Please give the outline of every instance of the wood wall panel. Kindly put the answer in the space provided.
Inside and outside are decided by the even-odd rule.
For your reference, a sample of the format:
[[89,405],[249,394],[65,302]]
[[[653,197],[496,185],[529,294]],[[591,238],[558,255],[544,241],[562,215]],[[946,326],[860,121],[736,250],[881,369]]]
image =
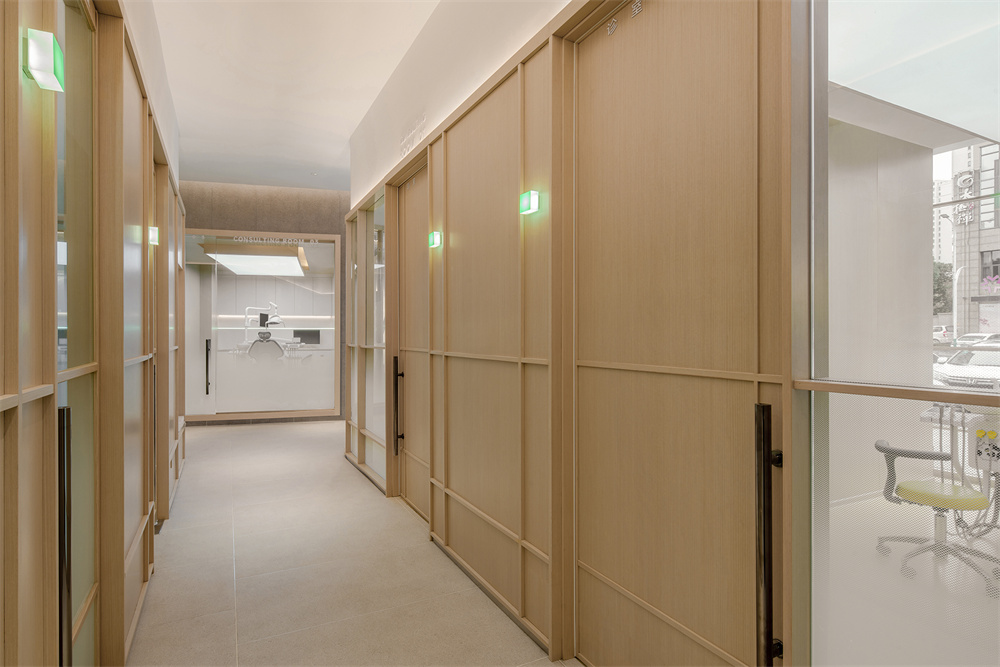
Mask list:
[[445,494],[443,490],[435,485],[431,485],[431,498],[432,506],[430,526],[430,530],[439,536],[443,539],[445,535],[446,526],[445,515]]
[[529,551],[523,549],[524,581],[524,603],[523,616],[548,638],[551,634],[551,603],[549,566]]
[[460,558],[480,576],[516,610],[520,601],[519,554],[520,549],[516,543],[450,496],[447,500],[448,529],[449,545]]
[[429,468],[422,462],[409,455],[404,454],[402,461],[405,484],[403,488],[403,495],[423,516],[425,520],[429,520],[430,514],[430,495]]
[[399,188],[399,205],[401,260],[400,289],[400,306],[402,313],[400,333],[400,346],[405,348],[429,349],[429,287],[428,278],[429,264],[428,229],[428,185],[427,170],[423,169]]
[[583,570],[578,581],[579,613],[579,657],[591,665],[683,665],[687,667],[727,666],[729,662],[702,646]]
[[447,366],[448,398],[448,450],[446,454],[448,470],[448,486],[477,507],[515,533],[520,530],[520,423],[518,366],[512,363],[456,358],[449,358]]
[[[444,264],[442,248],[438,248],[430,253],[430,269],[431,273],[430,288],[431,348],[435,350],[445,350]],[[430,211],[430,227],[428,231],[441,231],[444,236],[445,214],[445,176],[444,139],[439,139],[429,147]]]
[[448,132],[446,158],[447,196],[447,269],[447,331],[449,351],[514,357],[520,354],[519,309],[520,279],[519,258],[520,250],[518,200],[519,192],[519,88],[517,76],[506,80]]
[[523,161],[523,183],[520,191],[536,190],[540,193],[540,210],[533,214],[521,216],[523,231],[523,282],[524,356],[530,358],[549,359],[551,344],[551,247],[552,173],[552,73],[550,48],[546,46],[525,63],[523,69],[524,120],[522,141]]
[[400,430],[406,436],[399,445],[412,455],[417,457],[429,466],[430,462],[430,395],[426,388],[430,386],[430,354],[404,351],[400,355],[401,366],[405,374],[401,381],[401,401]]
[[[618,14],[616,31],[597,30],[578,46],[577,210],[579,358],[587,360],[744,371],[756,370],[756,359],[757,79],[756,2],[649,2],[634,18],[627,4]],[[623,108],[622,100],[640,100],[644,103]]]
[[435,355],[431,357],[431,382],[429,390],[432,417],[431,430],[431,473],[433,478],[441,482],[445,481],[445,367],[447,362],[444,357]]
[[524,527],[523,538],[545,553],[550,554],[551,532],[551,466],[550,387],[549,368],[545,366],[524,365],[524,395],[523,399],[524,421]]
[[[753,383],[602,369],[581,368],[579,372],[578,491],[578,559],[656,608],[749,664],[755,656],[755,556]],[[588,613],[581,599],[580,614]]]
[[45,411],[42,399],[23,404],[20,409],[19,421],[17,469],[18,508],[16,541],[17,551],[17,601],[18,656],[16,664],[37,665],[44,663],[46,635],[50,633],[45,627],[45,604],[53,602],[47,595],[47,585],[54,581],[55,572],[46,572],[47,550],[46,529],[52,519],[45,516],[46,496],[53,489],[46,479],[43,452]]

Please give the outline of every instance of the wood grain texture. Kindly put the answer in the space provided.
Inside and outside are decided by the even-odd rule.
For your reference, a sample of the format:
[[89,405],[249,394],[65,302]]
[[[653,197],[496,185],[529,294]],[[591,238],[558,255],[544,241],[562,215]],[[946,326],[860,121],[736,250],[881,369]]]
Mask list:
[[523,65],[523,75],[522,185],[521,192],[532,190],[540,192],[540,210],[535,213],[520,216],[523,242],[523,356],[548,360],[551,348],[550,334],[551,282],[552,137],[552,98],[550,92],[552,84],[551,51],[546,45]]
[[[444,140],[440,139],[429,146],[428,164],[429,196],[428,234],[434,231],[440,231],[444,236],[445,210],[445,186],[446,182]],[[430,252],[430,307],[431,329],[431,349],[445,350],[444,291],[444,252]]]
[[551,519],[551,508],[552,442],[550,424],[551,413],[550,400],[550,375],[548,367],[524,366],[523,416],[524,420],[524,483],[524,528],[522,537],[546,553],[550,553],[552,524]]
[[520,550],[517,543],[466,508],[450,496],[447,500],[449,545],[473,571],[477,573],[515,610],[519,610],[520,592]]
[[428,287],[429,255],[435,251],[428,247],[428,171],[423,169],[399,187],[399,208],[400,274],[400,347],[429,348],[429,294]]
[[675,629],[605,584],[588,572],[582,571],[579,577],[578,592],[580,603],[579,627],[580,631],[578,657],[586,665],[664,665],[673,664],[693,667],[722,666],[732,664]]
[[552,617],[551,613],[550,578],[549,564],[539,559],[528,550],[523,549],[522,553],[524,577],[523,582],[523,593],[524,597],[523,616],[545,636],[546,640],[550,638]]
[[444,242],[447,247],[447,343],[449,351],[514,356],[520,355],[519,311],[519,257],[520,253],[518,201],[519,191],[518,110],[519,90],[517,77],[511,77],[495,89],[448,132],[446,151],[446,200],[447,232]]
[[430,357],[427,353],[404,352],[400,355],[401,367],[406,374],[401,380],[401,401],[400,430],[406,435],[401,447],[411,454],[430,464],[431,458],[430,426],[430,394],[427,390],[430,386]]
[[[448,386],[448,449],[447,454],[448,486],[516,534],[520,529],[520,460],[519,376],[517,364],[452,358],[448,360],[447,378]],[[456,545],[456,552],[463,553]]]
[[124,324],[123,311],[124,196],[122,120],[123,100],[123,69],[126,59],[124,44],[124,22],[119,18],[101,15],[98,21],[98,52],[97,65],[98,97],[102,103],[98,111],[98,141],[99,179],[97,232],[98,272],[98,319],[102,324],[98,339],[98,358],[102,364],[98,379],[98,392],[100,491],[100,543],[99,648],[101,664],[125,664],[124,562],[124,463],[122,453],[124,438],[124,422],[122,407],[124,398],[123,367],[118,361],[123,358]]
[[[756,121],[756,5],[750,1],[648,3],[634,18],[628,5],[617,14],[617,31],[596,30],[578,46],[577,211],[579,356],[585,359],[748,371],[756,369],[755,327],[757,190]],[[642,104],[623,106],[623,100],[642,100]]]
[[[578,376],[578,559],[744,662],[752,662],[755,649],[755,556],[753,404],[755,400],[753,383],[644,374],[598,369],[581,369]],[[580,614],[592,613],[580,599]],[[604,414],[615,414],[618,420],[603,419]]]

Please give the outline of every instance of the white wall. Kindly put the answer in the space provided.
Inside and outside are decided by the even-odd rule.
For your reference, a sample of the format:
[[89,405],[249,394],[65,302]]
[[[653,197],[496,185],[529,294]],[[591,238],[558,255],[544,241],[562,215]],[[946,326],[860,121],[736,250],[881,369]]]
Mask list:
[[173,177],[179,184],[179,146],[180,140],[177,119],[163,58],[159,30],[155,14],[154,3],[149,1],[125,0],[120,4],[128,33],[132,40],[146,92]]
[[[931,211],[932,149],[845,123],[832,121],[829,136],[829,267],[828,272],[829,376],[838,380],[930,387],[932,380],[932,215]],[[885,482],[884,458],[874,450],[874,442],[882,437],[894,445],[914,449],[931,448],[930,424],[919,422],[923,404],[841,395],[829,395],[829,470],[830,498],[834,501],[880,490]]]
[[431,130],[439,124],[567,4],[567,0],[484,1],[442,0],[351,136],[351,207],[355,205],[384,178],[393,167]]

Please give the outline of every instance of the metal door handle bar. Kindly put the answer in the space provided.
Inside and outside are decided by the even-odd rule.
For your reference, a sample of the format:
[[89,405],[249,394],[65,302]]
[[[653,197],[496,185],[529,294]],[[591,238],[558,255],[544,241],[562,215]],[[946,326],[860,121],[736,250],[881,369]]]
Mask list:
[[205,388],[206,395],[209,395],[210,380],[209,382],[210,362],[211,339],[206,339],[205,344],[205,363],[206,365]]
[[757,499],[756,505],[757,547],[757,665],[773,667],[775,658],[782,658],[783,646],[781,640],[774,637],[773,616],[773,537],[772,514],[772,466],[782,467],[781,451],[771,449],[772,434],[771,425],[771,404],[755,404],[756,481]]
[[72,664],[72,647],[73,617],[74,611],[71,599],[71,482],[70,470],[71,456],[71,407],[59,407],[57,415],[58,443],[58,483],[59,525],[58,565],[59,581],[59,652],[61,665],[68,666]]
[[399,357],[394,355],[393,360],[393,443],[394,455],[399,455],[399,440],[404,440],[404,435],[399,432],[399,379],[404,377],[404,373],[399,371]]

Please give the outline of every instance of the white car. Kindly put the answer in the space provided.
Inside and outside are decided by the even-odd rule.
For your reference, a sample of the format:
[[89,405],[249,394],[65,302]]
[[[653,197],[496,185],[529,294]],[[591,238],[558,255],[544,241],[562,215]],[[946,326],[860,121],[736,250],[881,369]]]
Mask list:
[[933,326],[933,340],[934,344],[949,343],[952,339],[952,326],[944,325]]
[[966,389],[1000,391],[1000,349],[983,348],[979,349],[972,348],[960,351],[941,363],[935,364],[933,371],[934,385]]
[[970,333],[961,336],[955,340],[955,345],[959,347],[967,347],[982,342],[991,337],[992,334],[988,333]]

